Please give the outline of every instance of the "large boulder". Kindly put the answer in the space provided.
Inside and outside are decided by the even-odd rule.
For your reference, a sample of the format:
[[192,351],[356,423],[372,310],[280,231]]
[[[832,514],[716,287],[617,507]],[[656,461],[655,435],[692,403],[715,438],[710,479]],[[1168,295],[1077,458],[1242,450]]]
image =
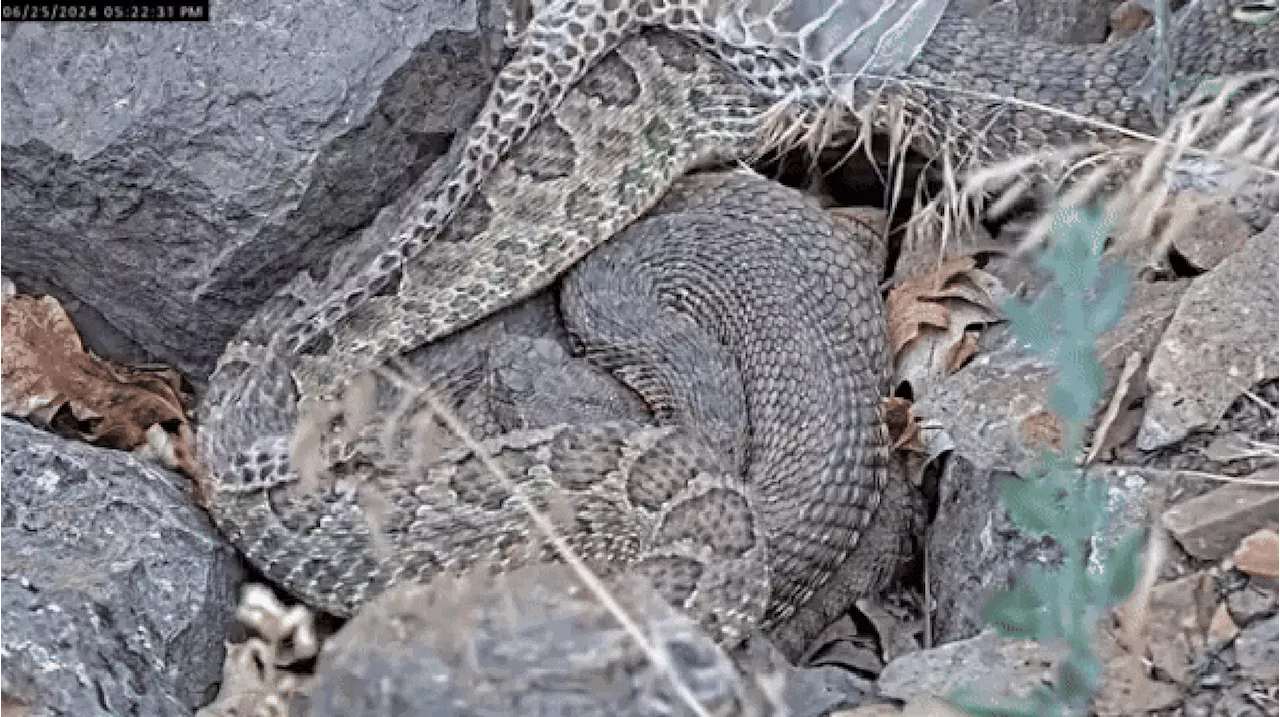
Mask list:
[[3,487],[2,570],[2,671],[5,703],[27,704],[29,715],[186,715],[211,698],[221,678],[224,642],[234,623],[234,610],[245,569],[236,552],[190,499],[191,482],[146,464],[126,453],[71,442],[5,417],[3,421],[2,474]]
[[3,51],[3,141],[4,271],[22,290],[51,293],[67,302],[90,347],[111,358],[164,360],[198,381],[206,376],[228,338],[262,301],[303,267],[316,268],[447,152],[457,131],[470,125],[502,60],[503,4],[488,0],[426,0],[371,4],[329,0],[298,5],[229,0],[215,5],[210,23],[6,24]]

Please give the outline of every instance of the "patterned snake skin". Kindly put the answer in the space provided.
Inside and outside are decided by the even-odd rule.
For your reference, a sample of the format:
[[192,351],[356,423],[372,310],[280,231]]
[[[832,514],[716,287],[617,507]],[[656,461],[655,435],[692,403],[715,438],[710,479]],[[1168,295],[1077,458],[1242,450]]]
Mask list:
[[[536,18],[514,60],[504,69],[464,146],[457,170],[414,210],[371,263],[333,271],[322,285],[300,275],[242,329],[219,362],[203,407],[201,438],[209,508],[221,529],[272,579],[315,606],[345,615],[389,585],[484,561],[502,568],[551,557],[507,495],[465,450],[425,458],[410,449],[421,402],[384,363],[458,330],[551,284],[578,261],[647,212],[689,171],[709,164],[751,159],[760,152],[764,111],[770,102],[789,97],[798,113],[827,104],[837,86],[822,64],[806,60],[798,39],[773,32],[769,43],[757,40],[751,23],[727,23],[703,2],[621,1],[557,3]],[[610,340],[583,338],[585,347],[649,400],[663,426],[578,426],[505,437],[488,446],[536,502],[559,514],[575,547],[600,568],[640,571],[727,644],[755,625],[810,624],[815,606],[831,604],[823,593],[876,509],[884,482],[884,438],[877,411],[884,361],[879,310],[870,269],[836,248],[829,219],[790,192],[740,177],[726,182],[746,195],[675,191],[669,201],[700,219],[667,219],[668,230],[693,222],[716,237],[728,231],[706,214],[753,215],[760,231],[794,243],[792,257],[725,256],[761,325],[745,319],[746,302],[704,270],[661,300],[666,310],[710,322],[716,340],[697,361],[647,355],[643,346],[609,350]],[[1147,65],[1138,41],[1082,50],[986,34],[948,14],[907,74],[941,86],[1004,90],[1142,128],[1145,104],[1129,87]],[[971,138],[947,148],[995,157],[1033,142],[1089,136],[1058,116],[996,109],[987,102],[914,88],[901,93],[919,115],[937,120],[920,148],[938,152],[943,137]],[[1175,58],[1218,73],[1275,60],[1275,25],[1244,29],[1229,23],[1227,0],[1204,0],[1183,11],[1174,38]],[[743,413],[708,404],[688,373],[727,351],[738,364],[712,395],[730,395],[737,380],[749,427],[744,444],[716,421],[740,421]],[[367,420],[320,410],[349,378],[380,369],[368,391]],[[821,285],[803,291],[774,275],[785,261]],[[804,340],[806,356],[777,342],[782,327]],[[670,231],[672,245],[691,251],[685,232]],[[630,360],[655,361],[666,373],[648,371]],[[710,291],[722,315],[694,295]],[[436,377],[411,377],[413,386],[432,384]]]

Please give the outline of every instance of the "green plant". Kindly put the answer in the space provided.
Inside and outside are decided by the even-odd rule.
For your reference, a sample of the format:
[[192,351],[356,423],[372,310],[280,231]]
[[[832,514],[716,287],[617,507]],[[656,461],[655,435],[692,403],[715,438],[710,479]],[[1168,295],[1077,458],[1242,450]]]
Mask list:
[[996,594],[985,607],[983,617],[1003,637],[1064,644],[1068,652],[1059,664],[1053,682],[1021,700],[989,698],[968,689],[952,697],[953,705],[973,715],[1039,716],[1084,714],[1101,679],[1101,666],[1092,649],[1092,637],[1099,618],[1129,595],[1138,579],[1145,531],[1133,530],[1104,556],[1091,556],[1092,537],[1102,532],[1108,519],[1106,488],[1102,481],[1087,478],[1074,459],[1082,453],[1085,427],[1100,399],[1105,376],[1094,350],[1096,337],[1116,324],[1122,314],[1129,281],[1126,269],[1103,260],[1102,250],[1110,224],[1098,209],[1079,207],[1059,208],[1054,216],[1049,245],[1037,262],[1052,274],[1054,283],[1031,305],[1013,298],[1004,307],[1016,336],[1032,351],[1052,359],[1059,377],[1050,394],[1049,405],[1061,419],[1064,434],[1058,450],[1043,450],[1019,480],[1011,480],[1000,486],[1000,496],[1013,522],[1030,534],[1049,537],[1061,545],[1065,558],[1058,568],[1033,567],[1011,588]]

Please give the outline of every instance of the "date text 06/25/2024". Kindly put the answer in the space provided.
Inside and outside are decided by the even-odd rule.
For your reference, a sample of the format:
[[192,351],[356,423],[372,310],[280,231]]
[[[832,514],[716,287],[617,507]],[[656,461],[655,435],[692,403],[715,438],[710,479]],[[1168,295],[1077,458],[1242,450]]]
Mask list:
[[208,0],[131,0],[99,2],[77,2],[29,0],[21,1],[3,0],[0,20],[8,22],[34,21],[45,22],[204,22],[209,20]]

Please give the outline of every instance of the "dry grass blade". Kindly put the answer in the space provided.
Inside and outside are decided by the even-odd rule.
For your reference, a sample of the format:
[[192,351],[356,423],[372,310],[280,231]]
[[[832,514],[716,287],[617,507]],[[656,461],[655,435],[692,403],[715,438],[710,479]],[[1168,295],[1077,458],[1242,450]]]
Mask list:
[[[1019,157],[971,172],[962,191],[968,195],[979,195],[994,185],[1016,183],[1027,169],[1037,166],[1062,166],[1073,157],[1078,157],[1063,174],[1068,178],[1085,170],[1082,176],[1071,178],[1068,190],[1057,200],[1061,207],[1081,206],[1106,197],[1101,206],[1105,215],[1115,222],[1113,234],[1121,247],[1134,245],[1153,236],[1161,211],[1165,209],[1172,191],[1187,183],[1212,184],[1214,194],[1228,195],[1251,179],[1279,177],[1280,173],[1269,163],[1276,152],[1278,129],[1274,113],[1268,115],[1259,111],[1274,104],[1277,96],[1276,73],[1255,73],[1223,81],[1211,99],[1184,107],[1160,138],[1126,130],[1123,134],[1138,139],[1142,144],[1096,150],[1085,145]],[[1193,205],[1175,206],[1158,237],[1150,243],[1150,256],[1161,256],[1195,216]],[[1035,222],[1020,243],[1020,253],[1042,246],[1052,224],[1052,213],[1046,213]],[[1014,191],[998,198],[996,207],[1005,206],[1019,198]]]
[[1140,352],[1132,352],[1126,359],[1111,399],[1103,416],[1094,434],[1092,445],[1085,460],[1085,465],[1092,464],[1107,441],[1109,431],[1119,415],[1129,394],[1131,380],[1142,363],[1143,357]]
[[1149,618],[1152,593],[1158,581],[1164,558],[1168,552],[1167,543],[1168,538],[1163,531],[1153,527],[1147,542],[1145,555],[1142,561],[1142,571],[1129,598],[1115,609],[1120,628],[1117,636],[1131,653],[1140,655],[1145,653],[1145,641],[1144,628]]
[[[1271,70],[1242,74],[1203,84],[1180,108],[1161,137],[1051,105],[992,92],[938,84],[914,77],[892,77],[872,72],[836,72],[832,57],[814,61],[824,69],[822,101],[814,108],[812,95],[784,98],[764,113],[761,137],[766,152],[784,153],[804,148],[812,158],[835,143],[870,152],[872,132],[885,135],[891,143],[886,198],[896,201],[902,194],[902,157],[923,130],[937,154],[944,184],[936,197],[917,201],[903,241],[910,243],[920,236],[967,226],[983,214],[984,196],[1000,183],[992,210],[1002,214],[1036,185],[1026,180],[1026,170],[1035,169],[1037,174],[1057,173],[1073,187],[1064,202],[1077,204],[1097,199],[1102,192],[1122,185],[1107,208],[1112,216],[1126,220],[1121,236],[1149,237],[1155,215],[1169,194],[1169,185],[1160,178],[1188,159],[1215,163],[1239,175],[1280,179],[1280,130],[1275,121],[1280,98],[1276,91],[1277,72]],[[1109,138],[1106,143],[1091,141],[1013,158],[999,166],[979,169],[978,146],[970,141],[966,154],[954,134],[969,118],[932,116],[931,103],[920,100],[927,95],[947,95],[996,106],[1069,120],[1086,135]],[[794,36],[803,42],[838,16],[843,3],[831,3]],[[1036,226],[1023,250],[1039,243],[1049,226],[1047,219]],[[996,123],[1002,113],[992,113],[987,122]],[[852,40],[834,41],[837,50]],[[1129,145],[1118,149],[1116,139]],[[883,2],[881,11],[894,3]]]

